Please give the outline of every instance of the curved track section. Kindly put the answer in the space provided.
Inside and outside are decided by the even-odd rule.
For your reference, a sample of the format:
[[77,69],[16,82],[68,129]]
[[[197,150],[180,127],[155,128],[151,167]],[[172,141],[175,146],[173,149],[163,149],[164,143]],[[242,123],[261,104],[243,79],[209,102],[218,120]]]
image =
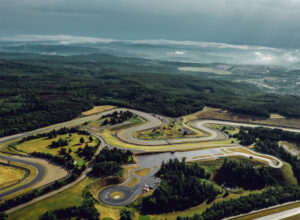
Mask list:
[[[214,141],[228,138],[227,136],[221,132],[210,128],[205,125],[210,124],[218,124],[234,126],[261,127],[277,128],[294,132],[300,132],[300,129],[294,129],[279,127],[254,124],[232,122],[216,120],[200,120],[189,123],[186,126],[204,131],[207,135],[202,137],[173,139],[167,140],[143,140],[135,137],[135,132],[152,129],[163,124],[159,116],[139,111],[123,108],[118,108],[94,115],[78,119],[26,133],[22,133],[17,135],[6,137],[0,139],[0,144],[3,143],[39,133],[66,126],[72,126],[92,120],[96,120],[101,117],[114,112],[115,111],[124,111],[128,110],[137,115],[147,120],[145,124],[127,128],[122,130],[117,133],[118,138],[125,142],[136,145],[146,145],[151,146],[179,144],[180,143]],[[140,181],[133,187],[129,187],[125,186],[125,183],[121,185],[108,187],[99,193],[98,198],[104,203],[117,206],[122,205],[126,205],[132,202],[141,191],[145,184],[152,185],[158,180],[154,175],[160,167],[162,161],[177,157],[178,158],[186,157],[189,161],[204,159],[213,159],[224,156],[233,156],[238,155],[247,157],[252,156],[263,160],[273,167],[278,168],[282,166],[282,162],[275,158],[267,158],[262,155],[256,155],[232,151],[228,153],[220,152],[222,148],[211,148],[206,150],[183,152],[162,153],[149,156],[149,155],[139,157],[139,169],[146,168],[151,168],[151,172],[143,178],[139,178]],[[41,180],[45,174],[45,168],[39,164],[22,159],[0,155],[0,159],[17,162],[32,166],[37,170],[37,176],[32,180],[30,182],[9,190],[0,194],[0,199],[32,186]],[[123,197],[114,198],[111,194],[113,192],[119,192]],[[129,180],[131,180],[133,176],[133,171],[131,171]]]
[[223,133],[217,130],[207,127],[208,124],[216,124],[233,126],[256,127],[265,127],[269,128],[276,129],[276,128],[288,131],[300,133],[300,129],[295,129],[265,125],[257,124],[243,123],[233,122],[218,120],[208,120],[204,119],[188,123],[186,126],[198,129],[202,131],[208,135],[202,137],[188,138],[179,138],[164,140],[145,140],[136,138],[135,135],[136,132],[145,130],[152,129],[163,124],[159,119],[151,114],[146,113],[139,111],[128,109],[133,113],[147,120],[147,123],[141,125],[128,128],[122,130],[117,133],[117,137],[124,142],[136,145],[154,146],[176,144],[192,142],[202,142],[211,141],[224,140],[228,137]]
[[0,159],[6,160],[14,162],[22,163],[33,167],[37,170],[37,174],[35,178],[29,182],[20,186],[9,190],[2,193],[0,193],[0,199],[1,199],[9,195],[13,194],[17,192],[25,189],[34,185],[40,181],[44,176],[46,172],[45,168],[41,165],[37,163],[32,162],[25,160],[17,158],[10,157],[8,156],[0,155]]
[[210,127],[204,126],[209,123],[205,120],[192,123],[187,125],[188,127],[191,126],[194,128],[198,129],[207,134],[207,135],[202,137],[188,138],[179,138],[163,140],[147,140],[139,139],[135,137],[135,133],[141,131],[152,129],[161,125],[162,125],[162,121],[156,117],[150,114],[139,111],[133,110],[129,110],[133,113],[147,120],[146,124],[141,125],[128,128],[122,130],[117,133],[117,137],[121,140],[128,143],[136,145],[157,146],[162,145],[166,145],[183,143],[194,142],[199,142],[210,141],[223,140],[227,138],[225,134],[217,130],[209,128]]
[[[221,157],[241,156],[246,158],[250,158],[257,159],[266,163],[271,167],[275,168],[279,168],[283,166],[282,161],[272,156],[257,153],[245,148],[238,146],[233,147],[225,148],[213,148],[200,150],[181,152],[168,152],[145,155],[137,157],[139,168],[133,169],[130,173],[130,177],[125,183],[118,185],[110,186],[102,190],[98,195],[99,200],[103,203],[108,205],[115,206],[122,206],[127,205],[134,201],[137,196],[142,193],[142,191],[145,185],[152,186],[157,186],[155,183],[159,181],[159,178],[155,177],[155,174],[159,169],[163,161],[167,162],[170,159],[174,159],[176,158],[180,160],[184,158],[189,162],[202,160],[213,159],[217,159]],[[135,170],[144,169],[145,168],[151,168],[151,172],[144,177],[139,177],[134,174]],[[133,176],[137,177],[139,181],[135,186],[131,187],[125,185],[132,180]],[[120,198],[114,198],[112,193],[121,193],[124,195]],[[238,152],[234,151],[234,148],[243,148],[244,152]]]

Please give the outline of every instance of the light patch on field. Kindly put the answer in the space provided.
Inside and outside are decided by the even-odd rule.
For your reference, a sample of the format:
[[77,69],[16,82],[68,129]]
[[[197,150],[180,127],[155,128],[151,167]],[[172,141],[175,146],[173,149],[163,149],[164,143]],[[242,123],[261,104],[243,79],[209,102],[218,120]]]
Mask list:
[[222,151],[226,154],[230,154],[232,152],[225,150],[227,149],[221,149],[221,151]]
[[26,174],[24,170],[0,164],[0,188],[2,188],[16,183],[24,179]]
[[111,198],[116,199],[120,199],[124,197],[124,194],[121,192],[112,192],[110,195]]
[[135,177],[131,178],[133,179],[125,186],[131,187],[135,186],[139,181],[139,179]]
[[105,105],[101,106],[95,106],[90,110],[83,112],[82,115],[87,116],[88,116],[99,113],[109,110],[116,108],[116,106],[108,105]]
[[281,146],[287,151],[291,154],[295,156],[299,155],[300,153],[300,144],[292,143],[284,141],[280,141],[279,144]]
[[[256,156],[263,158],[265,158],[269,160],[274,161],[274,162],[277,166],[278,163],[279,162],[272,157],[267,155],[257,154],[254,152],[247,149],[243,147],[233,147],[231,148],[227,148],[227,150],[235,152],[244,153],[251,155]],[[266,161],[262,160],[258,159],[260,158],[255,158],[255,160],[257,160],[261,162],[266,163]]]
[[151,170],[150,168],[143,168],[145,169],[140,169],[135,171],[134,174],[141,177],[145,177]]
[[220,75],[228,75],[232,74],[232,72],[224,70],[215,69],[211,67],[179,67],[178,70],[182,71],[197,72],[214,73]]
[[285,117],[279,114],[274,114],[276,113],[270,115],[271,120],[272,119],[284,119]]
[[209,155],[203,155],[201,156],[196,156],[192,158],[194,159],[198,159],[205,158],[209,158],[213,156]]

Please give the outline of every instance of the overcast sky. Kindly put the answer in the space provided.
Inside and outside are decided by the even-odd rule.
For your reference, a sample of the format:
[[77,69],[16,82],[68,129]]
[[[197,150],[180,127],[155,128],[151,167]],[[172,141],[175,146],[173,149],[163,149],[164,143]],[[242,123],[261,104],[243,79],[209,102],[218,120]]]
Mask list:
[[300,0],[0,0],[0,36],[4,37],[25,34],[54,35],[62,34],[121,39],[160,39],[220,42],[238,44],[250,44],[266,46],[300,48]]

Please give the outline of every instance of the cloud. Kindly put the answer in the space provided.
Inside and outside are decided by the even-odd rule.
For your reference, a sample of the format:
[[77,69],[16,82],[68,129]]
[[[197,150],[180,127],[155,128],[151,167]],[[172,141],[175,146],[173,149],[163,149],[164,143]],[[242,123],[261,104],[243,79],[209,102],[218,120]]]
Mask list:
[[274,58],[273,56],[269,54],[265,54],[261,52],[255,52],[256,57],[256,61],[257,63],[268,64],[273,63],[272,60],[273,62]]
[[[300,52],[296,49],[287,49],[246,45],[239,45],[224,43],[193,41],[180,41],[161,39],[133,40],[93,37],[66,35],[18,35],[13,37],[4,37],[0,38],[0,42],[18,42],[18,45],[25,45],[28,43],[32,43],[48,45],[63,45],[90,44],[90,47],[101,48],[110,48],[110,43],[118,43],[126,45],[125,47],[122,46],[117,49],[118,53],[112,55],[125,54],[131,56],[136,56],[144,58],[150,58],[170,60],[174,59],[186,62],[200,62],[204,63],[217,62],[244,64],[277,65],[290,67],[299,66],[300,60]],[[156,49],[152,50],[150,46],[144,47],[135,47],[140,44],[149,45],[154,45]],[[113,48],[117,48],[115,44]]]
[[[287,46],[300,47],[299,39],[300,35],[299,23],[300,17],[300,0],[171,0],[68,0],[0,0],[0,35],[7,36],[14,34],[56,34],[94,36],[103,36],[116,38],[139,39],[161,39],[184,40],[211,42],[224,42],[236,45],[237,49],[249,50],[242,44],[269,46],[274,47]],[[232,48],[232,45],[214,43],[206,45],[207,47]],[[187,41],[183,44],[195,44]],[[68,38],[65,43],[72,42]],[[205,47],[203,43],[199,47]]]
[[[237,45],[225,43],[210,42],[192,41],[180,41],[161,39],[132,40],[120,40],[109,38],[88,37],[84,36],[60,35],[17,35],[12,37],[6,37],[0,38],[0,40],[4,41],[17,42],[55,42],[66,45],[68,44],[95,43],[105,43],[120,42],[124,42],[134,44],[162,45],[166,45],[187,46],[205,48],[231,49],[244,50],[277,50],[279,49],[268,47],[255,46],[243,45]],[[179,50],[175,52],[180,52]]]
[[171,52],[167,52],[167,55],[172,55],[170,56],[177,55],[183,55],[187,52],[183,51],[173,51]]
[[60,44],[65,44],[63,45],[71,44],[92,43],[110,43],[115,41],[117,41],[112,39],[106,38],[101,38],[89,37],[81,36],[61,35],[16,35],[18,36],[10,37],[5,37],[1,38],[2,41],[17,42],[57,42]]

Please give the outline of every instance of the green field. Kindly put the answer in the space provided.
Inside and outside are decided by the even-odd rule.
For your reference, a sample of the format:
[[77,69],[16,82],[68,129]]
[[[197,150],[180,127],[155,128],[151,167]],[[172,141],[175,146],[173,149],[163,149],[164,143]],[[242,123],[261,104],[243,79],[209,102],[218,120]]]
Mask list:
[[220,125],[216,124],[209,124],[208,127],[217,129],[224,132],[229,135],[233,135],[239,133],[240,129],[239,127],[229,126]]
[[188,137],[203,136],[205,135],[201,132],[197,130],[197,132],[193,132],[192,134],[185,134],[182,128],[179,124],[175,122],[176,123],[171,123],[169,124],[165,123],[163,124],[159,127],[154,129],[137,132],[139,140],[140,139],[152,140],[163,139],[183,138]]
[[[31,140],[15,144],[15,148],[21,151],[29,153],[36,151],[37,152],[48,153],[54,155],[59,155],[59,153],[61,149],[61,147],[53,148],[49,147],[53,141],[57,141],[61,138],[68,141],[68,145],[63,147],[65,148],[67,152],[69,152],[71,148],[71,151],[70,155],[80,164],[83,165],[84,162],[82,158],[78,156],[76,152],[79,148],[83,149],[86,145],[87,144],[90,146],[94,146],[96,145],[98,140],[94,137],[92,142],[89,141],[89,136],[85,135],[81,135],[74,133],[70,134],[72,135],[67,134],[63,135],[59,135],[55,138],[50,139],[46,137]],[[80,143],[80,138],[84,138],[84,143]]]
[[88,185],[94,182],[93,181],[93,180],[87,178],[82,181],[69,189],[66,190],[50,197],[39,202],[33,204],[14,212],[10,214],[8,219],[14,220],[12,219],[28,220],[26,219],[36,220],[43,214],[47,211],[63,208],[71,206],[79,206],[83,200],[82,194],[82,190]]
[[19,182],[24,179],[26,174],[25,170],[21,169],[17,169],[17,168],[5,165],[4,165],[0,163],[0,189],[4,187],[6,187],[10,185],[15,184]]

